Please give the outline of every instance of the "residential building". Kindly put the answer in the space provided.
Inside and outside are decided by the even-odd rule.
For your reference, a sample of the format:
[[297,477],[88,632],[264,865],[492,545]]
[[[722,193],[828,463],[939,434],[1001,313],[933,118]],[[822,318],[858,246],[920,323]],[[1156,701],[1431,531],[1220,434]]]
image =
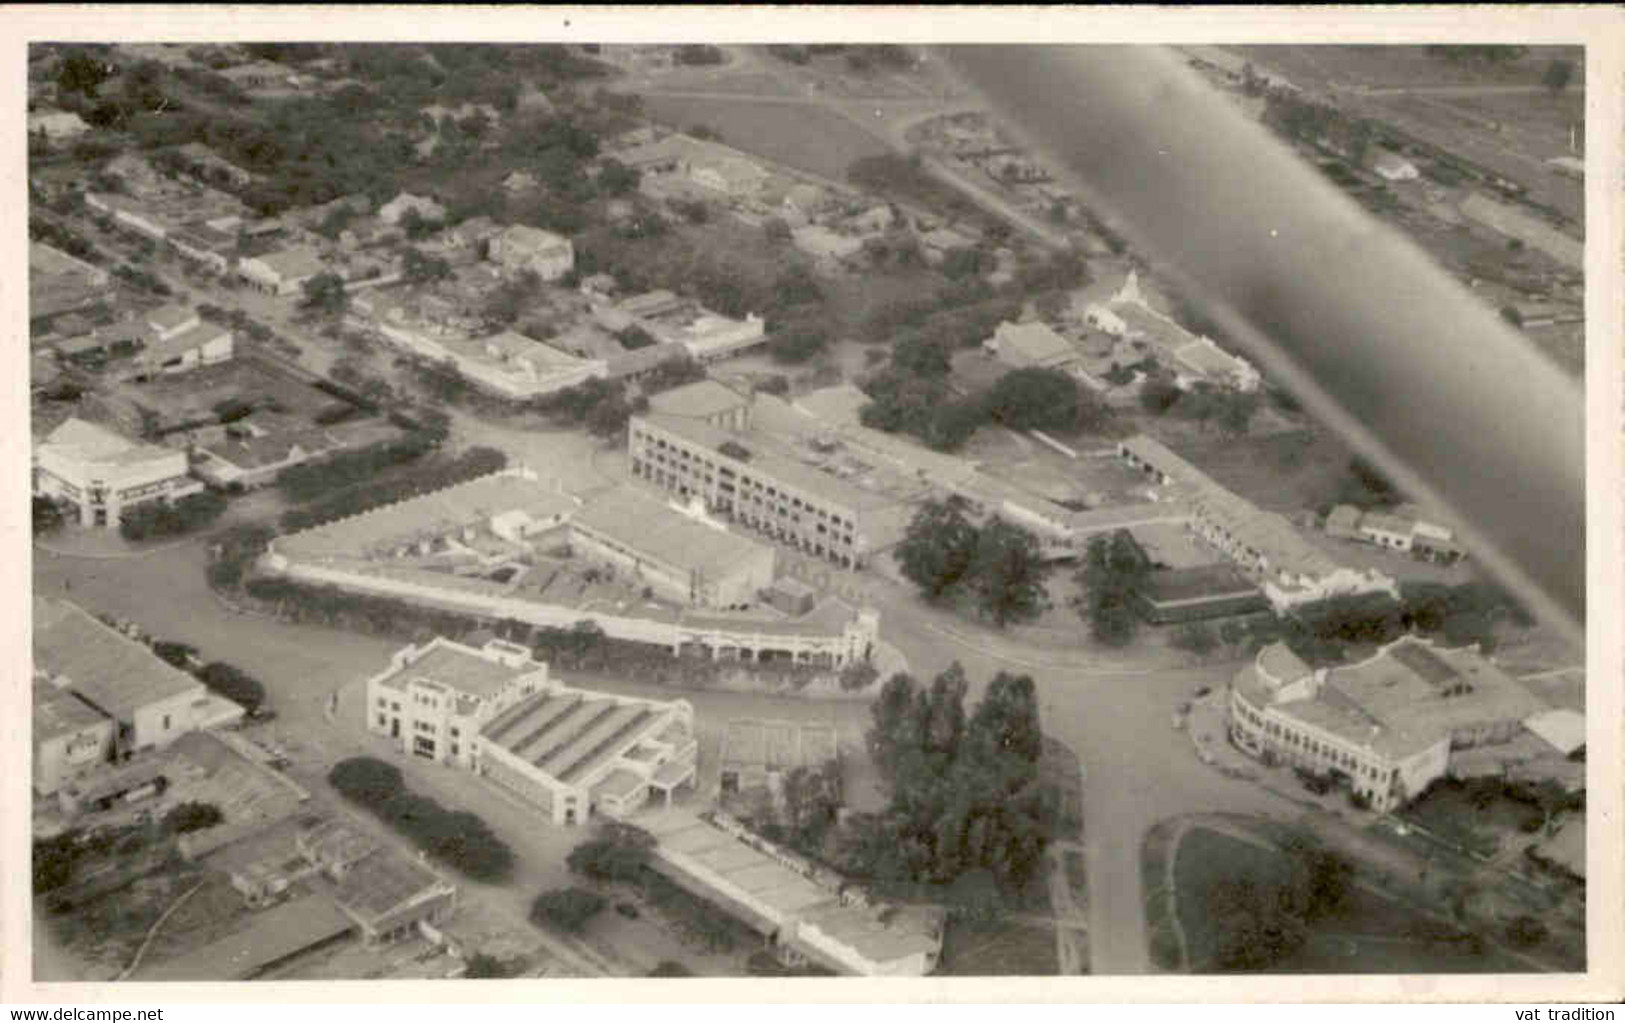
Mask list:
[[509,173],[501,182],[502,188],[510,194],[519,194],[533,190],[538,186],[538,181],[532,174],[517,170]]
[[1351,506],[1339,505],[1329,513],[1325,529],[1328,535],[1346,539],[1358,540],[1391,550],[1409,553],[1416,559],[1452,564],[1465,559],[1468,553],[1455,538],[1453,530],[1425,519],[1411,506],[1403,506],[1390,512],[1362,511]]
[[1246,393],[1256,391],[1262,382],[1262,377],[1250,363],[1221,349],[1210,339],[1192,334],[1151,304],[1141,290],[1137,272],[1131,271],[1120,289],[1108,301],[1087,303],[1083,317],[1087,324],[1110,335],[1150,345],[1175,372],[1177,386],[1187,390],[1199,383],[1216,384]]
[[582,359],[549,344],[509,330],[486,336],[476,336],[478,318],[433,295],[423,296],[415,306],[391,305],[369,319],[358,302],[357,312],[345,321],[355,328],[373,331],[392,344],[435,362],[450,360],[470,383],[487,392],[509,400],[521,400],[550,394],[609,374],[605,359]]
[[707,519],[703,506],[677,511],[655,497],[633,487],[621,487],[591,500],[573,516],[569,526],[572,553],[627,573],[661,597],[692,606],[716,609],[743,609],[759,603],[761,593],[773,583],[775,556],[772,548],[729,532],[725,526]]
[[295,75],[287,66],[264,60],[255,60],[221,70],[217,73],[243,90],[251,90],[287,87]]
[[609,332],[618,333],[633,325],[640,327],[660,342],[683,345],[698,362],[706,363],[745,353],[766,343],[765,324],[761,317],[750,313],[741,321],[719,315],[690,300],[664,290],[658,290],[626,299],[616,306],[597,305],[593,311],[595,319]]
[[189,476],[186,451],[128,440],[112,431],[74,417],[55,429],[35,448],[33,492],[72,506],[82,526],[116,527],[124,511],[143,503],[175,500],[203,490],[203,483]]
[[299,855],[315,868],[334,881],[342,881],[354,867],[376,852],[379,846],[370,838],[350,826],[335,820],[322,820],[308,827],[302,828],[295,837],[295,846]]
[[446,923],[456,911],[457,888],[419,860],[391,851],[382,851],[369,856],[349,870],[333,897],[333,904],[353,923],[365,945],[372,946],[394,942],[411,936],[425,925],[432,927]]
[[431,198],[417,196],[410,193],[403,192],[378,210],[378,218],[391,226],[401,224],[408,211],[415,211],[423,221],[444,221],[446,214],[445,208]]
[[[750,415],[769,396],[757,395],[741,427],[721,428],[699,418],[652,411],[632,418],[628,443],[633,475],[687,498],[700,495],[708,509],[810,553],[853,569],[864,564],[873,554],[896,543],[912,514],[899,497],[854,486],[837,474],[838,466],[823,472],[793,457],[765,431],[754,430]],[[671,403],[684,402],[683,388],[667,393]]]
[[1004,363],[1014,368],[1036,368],[1065,370],[1078,363],[1079,357],[1073,345],[1042,322],[1019,323],[1003,322],[998,325],[993,336],[985,343],[986,347]]
[[838,973],[856,976],[926,976],[934,970],[940,955],[946,915],[933,907],[871,905],[865,892],[833,873],[752,833],[718,811],[702,819],[669,814],[648,824],[658,841],[650,865],[682,887],[719,906],[767,938],[776,955],[789,963],[815,962]]
[[123,635],[68,602],[35,596],[33,602],[33,659],[36,678],[47,678],[53,686],[67,690],[117,724],[113,750],[120,755],[166,746],[190,731],[232,723],[241,718],[244,709],[229,701],[210,694],[198,679],[164,662],[145,645]]
[[234,334],[230,329],[216,324],[201,322],[193,314],[189,325],[182,329],[151,336],[135,360],[137,371],[143,375],[180,373],[203,366],[218,364],[230,360],[234,354]]
[[923,256],[930,265],[937,265],[943,262],[949,254],[957,251],[973,249],[978,241],[962,231],[946,227],[940,227],[920,234],[919,239]]
[[496,716],[548,683],[548,665],[533,660],[527,648],[495,639],[477,649],[439,637],[420,647],[408,645],[393,656],[390,667],[367,681],[367,727],[373,734],[386,735],[404,752],[471,771],[475,764],[474,741],[481,728]]
[[1196,536],[1225,555],[1259,584],[1276,612],[1336,595],[1382,592],[1398,597],[1396,581],[1372,568],[1363,570],[1343,566],[1303,538],[1285,516],[1263,511],[1228,490],[1154,439],[1142,435],[1120,442],[1119,455],[1124,461],[1150,475],[1159,485],[1170,489],[1182,502],[1188,514],[1187,528]]
[[1389,181],[1405,181],[1418,179],[1420,174],[1416,166],[1396,153],[1381,150],[1372,163],[1372,169],[1380,176]]
[[114,720],[72,694],[36,677],[34,681],[30,736],[32,747],[32,790],[42,796],[53,796],[66,783],[112,758],[116,724]]
[[112,217],[114,221],[127,227],[131,230],[155,241],[163,241],[174,227],[169,220],[143,202],[124,195],[93,192],[85,192],[85,202],[87,207]]
[[490,239],[489,259],[501,265],[510,273],[534,272],[544,281],[554,281],[569,273],[574,265],[574,251],[570,239],[551,232],[521,224],[515,224],[504,228]]
[[179,147],[176,151],[203,172],[200,177],[217,179],[239,187],[245,187],[253,183],[253,175],[246,170],[222,158],[203,142],[191,142]]
[[169,234],[167,238],[169,243],[180,255],[207,268],[215,273],[224,274],[229,271],[237,241],[236,234],[210,226],[206,223],[193,223]]
[[27,131],[29,135],[42,135],[49,139],[70,139],[91,131],[90,126],[76,113],[59,110],[35,111],[27,115]]
[[807,225],[793,228],[791,235],[793,244],[804,253],[827,264],[838,264],[859,255],[864,249],[864,238],[856,235],[842,234],[823,225]]
[[475,748],[477,773],[539,808],[554,825],[585,824],[597,813],[618,819],[634,814],[656,790],[669,802],[675,788],[695,781],[698,750],[691,705],[685,700],[661,701],[628,697],[573,688],[554,682],[539,686],[539,690],[497,716],[480,730]]
[[1438,649],[1429,641],[1406,635],[1364,660],[1328,669],[1312,669],[1282,644],[1269,645],[1233,680],[1229,712],[1231,737],[1246,753],[1324,774],[1336,771],[1348,779],[1352,790],[1381,812],[1406,803],[1447,772],[1454,752],[1510,742],[1524,730],[1524,722],[1545,710],[1545,704],[1472,648]]
[[838,761],[838,739],[834,726],[821,724],[798,725],[792,722],[737,718],[728,722],[722,741],[720,756],[720,791],[725,794],[764,790],[777,794],[781,789],[785,776],[798,769],[817,771]]
[[226,432],[221,439],[199,445],[192,450],[195,462],[191,469],[203,480],[220,487],[238,486],[250,489],[273,482],[281,471],[341,446],[337,440],[323,430],[314,428],[291,431],[261,432],[252,423],[241,429]]
[[253,257],[245,257],[238,262],[238,274],[250,284],[272,295],[281,296],[297,293],[304,283],[327,270],[316,249],[308,246],[300,246]]
[[39,242],[30,241],[29,246],[28,275],[29,316],[31,320],[54,316],[88,305],[104,295],[111,286],[111,277],[107,271]]
[[615,156],[624,165],[650,175],[665,174],[680,174],[696,185],[732,198],[744,198],[758,192],[772,175],[740,152],[720,144],[696,139],[679,132],[658,141],[617,152]]

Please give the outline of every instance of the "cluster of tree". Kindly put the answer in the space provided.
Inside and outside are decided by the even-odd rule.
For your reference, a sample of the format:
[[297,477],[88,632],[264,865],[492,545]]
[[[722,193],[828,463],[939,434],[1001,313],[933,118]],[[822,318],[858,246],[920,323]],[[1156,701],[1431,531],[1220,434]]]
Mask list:
[[507,640],[530,647],[536,659],[573,669],[602,668],[608,664],[610,643],[601,626],[592,619],[579,620],[567,628],[547,626],[534,627],[527,623],[513,619],[498,623],[498,630]]
[[86,238],[53,221],[36,216],[30,216],[28,223],[29,238],[56,248],[86,262],[101,263],[105,259]]
[[837,763],[830,761],[817,768],[798,766],[784,775],[781,792],[777,801],[766,795],[746,819],[751,830],[769,840],[801,851],[816,859],[828,859],[828,841],[834,836],[839,810],[843,804],[840,770]]
[[204,491],[172,501],[159,501],[145,502],[123,511],[120,517],[120,533],[126,540],[137,541],[182,535],[211,524],[225,509],[227,499],[211,491]]
[[1135,609],[1134,590],[1149,568],[1146,557],[1126,530],[1118,530],[1108,536],[1096,535],[1090,539],[1077,573],[1080,594],[1077,607],[1080,615],[1089,625],[1091,637],[1097,642],[1114,647],[1125,646],[1132,641],[1138,629],[1140,619]]
[[507,878],[515,861],[511,850],[478,816],[470,812],[448,810],[433,799],[415,793],[406,787],[400,771],[390,764],[367,756],[342,760],[329,771],[328,780],[340,794],[412,840],[431,857],[477,881],[498,884]]
[[222,822],[224,818],[218,806],[212,803],[196,801],[187,801],[177,805],[164,816],[161,823],[166,833],[173,835],[179,835],[212,827]]
[[887,368],[864,383],[864,391],[872,400],[859,411],[863,424],[882,431],[910,433],[936,450],[951,451],[960,447],[983,425],[992,421],[1016,430],[1040,429],[1067,433],[1100,431],[1109,425],[1113,414],[1102,398],[1060,370],[1031,367],[1008,372],[986,392],[961,398],[952,395],[947,381],[948,351],[917,333],[900,341]]
[[267,696],[264,686],[257,679],[231,664],[221,661],[210,662],[197,667],[199,650],[188,644],[170,641],[154,641],[152,645],[153,652],[171,666],[196,676],[213,692],[240,705],[250,717],[257,715]]
[[1210,423],[1217,422],[1225,432],[1236,435],[1244,434],[1261,404],[1261,395],[1214,386],[1205,382],[1198,382],[1188,390],[1178,387],[1166,372],[1152,371],[1141,385],[1140,404],[1151,415],[1169,415],[1196,422],[1205,430]]
[[269,524],[259,522],[244,522],[229,527],[212,537],[210,561],[207,570],[209,584],[217,589],[233,590],[239,586],[252,563],[267,550],[276,533]]
[[1336,664],[1347,660],[1350,647],[1370,647],[1389,643],[1409,633],[1434,637],[1450,648],[1478,643],[1486,653],[1496,648],[1496,628],[1504,621],[1523,628],[1534,624],[1527,611],[1500,590],[1487,583],[1473,582],[1453,587],[1432,583],[1402,583],[1399,601],[1382,593],[1333,597],[1295,609],[1291,616],[1255,618],[1244,626],[1221,626],[1220,635],[1225,642],[1245,642],[1251,649],[1281,641],[1310,665]]
[[437,636],[460,637],[481,626],[479,621],[464,614],[422,606],[398,599],[348,592],[329,585],[313,585],[275,576],[260,576],[248,579],[242,588],[248,596],[267,605],[281,618],[300,623],[311,623],[377,635],[406,637],[415,640]]
[[60,530],[67,520],[62,508],[56,501],[47,496],[35,495],[32,499],[32,535],[36,537],[52,534]]
[[321,315],[336,316],[344,312],[348,304],[348,297],[344,279],[335,272],[327,271],[315,275],[302,283],[301,308]]
[[978,526],[966,516],[966,502],[956,495],[943,500],[928,501],[919,508],[893,553],[904,576],[914,583],[927,600],[941,601],[964,592],[973,596],[978,612],[999,626],[1036,617],[1048,606],[1045,582],[1050,566],[1040,558],[1040,541],[1031,533],[996,516]]
[[686,44],[677,47],[673,54],[673,62],[680,65],[702,66],[723,64],[727,60],[724,54],[717,46],[702,44]]
[[1394,507],[1403,501],[1404,497],[1395,486],[1378,468],[1359,456],[1352,456],[1348,462],[1345,473],[1338,483],[1338,487],[1332,502],[1316,510],[1324,518],[1334,504],[1345,504],[1364,510],[1380,510]]
[[584,888],[572,887],[543,892],[534,899],[529,914],[529,920],[535,926],[559,930],[569,934],[580,934],[587,924],[605,908],[607,901],[602,895]]
[[1015,897],[1040,874],[1054,819],[1055,793],[1041,784],[1038,765],[1043,744],[1036,693],[1031,677],[998,673],[974,711],[967,715],[964,703],[969,683],[957,663],[923,687],[905,673],[889,678],[872,707],[873,724],[867,735],[868,749],[890,792],[890,803],[881,814],[857,817],[841,851],[844,870],[885,884],[914,883],[953,888],[967,877],[991,879],[996,892]]
[[1284,137],[1329,149],[1356,166],[1362,163],[1370,144],[1376,140],[1378,125],[1370,120],[1352,116],[1331,105],[1313,100],[1287,90],[1277,89],[1269,94],[1263,118],[1264,123]]
[[555,422],[566,425],[583,427],[595,437],[608,438],[618,436],[625,428],[631,416],[646,405],[645,399],[631,395],[623,382],[593,378],[581,383],[532,400],[532,407]]
[[150,272],[124,263],[113,268],[110,273],[134,286],[160,296],[171,296],[172,290],[167,283]]
[[282,532],[297,532],[335,519],[348,517],[378,507],[430,493],[496,472],[507,466],[507,456],[501,451],[485,447],[474,447],[455,457],[420,466],[409,475],[400,475],[384,481],[370,480],[364,485],[337,491],[315,500],[306,507],[290,509],[280,517]]
[[618,883],[632,885],[667,918],[680,924],[687,933],[711,951],[729,953],[743,940],[748,940],[749,930],[725,911],[687,892],[648,866],[655,839],[646,832],[632,825],[610,822],[601,826],[595,837],[575,847],[566,859],[571,871],[599,883]]
[[402,271],[405,281],[410,284],[423,285],[452,277],[451,264],[443,257],[425,253],[418,248],[409,246],[403,252],[401,258]]
[[539,276],[533,270],[526,270],[516,277],[499,285],[486,295],[481,307],[481,315],[488,329],[499,329],[513,325],[543,291],[542,283]]
[[1297,951],[1306,941],[1310,924],[1336,915],[1344,906],[1352,884],[1353,866],[1349,861],[1300,833],[1284,841],[1281,848],[1282,876],[1239,875],[1216,878],[1194,894],[1213,930],[1212,962],[1192,966],[1224,972],[1259,972]]
[[381,471],[419,461],[439,446],[434,438],[422,432],[414,432],[402,437],[377,442],[358,449],[342,451],[320,460],[289,467],[278,474],[275,483],[280,492],[292,503],[305,503],[337,491],[373,481]]
[[979,216],[976,206],[956,190],[943,183],[924,170],[923,161],[917,154],[909,158],[896,153],[858,158],[847,168],[846,179],[863,192],[918,205],[951,215],[969,218]]
[[1528,51],[1528,47],[1520,45],[1455,45],[1429,44],[1425,49],[1428,56],[1455,63],[1480,62],[1493,64],[1510,63],[1522,59]]

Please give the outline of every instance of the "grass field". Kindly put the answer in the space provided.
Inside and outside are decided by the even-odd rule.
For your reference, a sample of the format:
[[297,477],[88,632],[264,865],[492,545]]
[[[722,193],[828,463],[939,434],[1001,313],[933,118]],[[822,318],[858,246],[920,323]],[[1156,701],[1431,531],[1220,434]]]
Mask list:
[[[1307,942],[1294,953],[1271,966],[1266,972],[1294,974],[1516,972],[1527,967],[1473,940],[1466,932],[1363,889],[1354,888],[1340,913],[1312,924]],[[1201,891],[1217,881],[1246,877],[1262,881],[1282,877],[1286,864],[1276,853],[1197,826],[1186,832],[1177,849],[1175,865],[1178,914],[1187,939],[1194,972],[1207,972],[1215,939],[1213,922],[1206,918]]]
[[889,151],[885,144],[846,118],[827,109],[802,103],[664,96],[653,94],[645,96],[645,106],[651,117],[682,129],[701,123],[719,132],[724,144],[778,163],[838,181],[844,181],[847,167],[858,158],[883,154]]
[[1316,506],[1334,498],[1345,474],[1351,453],[1329,430],[1307,429],[1261,437],[1227,438],[1214,429],[1207,438],[1170,446],[1219,483],[1264,509],[1286,513]]
[[937,974],[952,976],[1054,976],[1060,971],[1053,929],[1023,922],[970,923],[953,920],[947,928]]
[[1268,45],[1224,47],[1282,74],[1302,88],[1324,87],[1328,82],[1375,87],[1415,87],[1469,85],[1538,85],[1550,59],[1570,59],[1578,66],[1584,58],[1581,46],[1532,46],[1521,60],[1497,65],[1474,62],[1456,63],[1428,56],[1423,45]]

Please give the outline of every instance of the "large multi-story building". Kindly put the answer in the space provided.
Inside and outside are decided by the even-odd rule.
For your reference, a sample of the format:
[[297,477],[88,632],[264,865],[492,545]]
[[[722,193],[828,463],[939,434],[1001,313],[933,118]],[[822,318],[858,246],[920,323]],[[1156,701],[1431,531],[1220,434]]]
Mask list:
[[592,500],[573,516],[569,528],[573,553],[627,572],[658,595],[682,604],[715,609],[744,609],[759,602],[759,594],[773,584],[775,555],[772,548],[729,532],[725,526],[710,520],[701,507],[679,513],[657,498],[632,487],[620,487]]
[[33,659],[36,678],[69,692],[117,724],[112,746],[118,755],[165,747],[190,731],[228,724],[243,717],[243,707],[208,692],[200,680],[160,659],[150,648],[117,632],[69,602],[36,596],[33,602]]
[[53,795],[66,783],[111,758],[116,725],[113,720],[67,691],[36,678],[33,683],[31,743],[33,748],[32,789],[40,795]]
[[437,762],[472,770],[474,763],[474,741],[480,729],[493,718],[548,683],[548,665],[533,660],[529,649],[495,639],[477,649],[439,637],[421,646],[408,646],[395,654],[389,668],[367,681],[367,723],[370,732],[388,736],[405,752]]
[[1335,596],[1379,592],[1397,596],[1397,582],[1375,569],[1360,570],[1339,564],[1305,539],[1283,515],[1264,511],[1223,487],[1156,440],[1142,435],[1120,442],[1118,456],[1179,496],[1187,517],[1186,528],[1235,563],[1259,583],[1271,606],[1278,612]]
[[619,820],[637,811],[656,790],[668,799],[681,784],[693,785],[697,771],[698,745],[694,733],[692,706],[685,700],[658,701],[583,690],[551,682],[497,716],[480,730],[475,748],[475,771],[543,810],[555,825],[584,824],[597,812]]
[[568,273],[574,267],[574,250],[569,238],[526,225],[518,224],[508,226],[489,239],[489,258],[512,273],[535,272],[542,281],[554,281]]
[[830,462],[822,469],[793,456],[777,438],[755,427],[756,404],[771,397],[755,395],[755,401],[737,406],[715,401],[718,385],[703,382],[666,393],[661,408],[633,418],[628,434],[632,474],[686,498],[698,495],[708,509],[811,554],[850,568],[862,567],[874,554],[897,543],[912,512],[906,499],[881,491],[859,487],[836,474],[843,466]]
[[1403,804],[1447,772],[1453,751],[1507,743],[1547,709],[1544,703],[1472,648],[1440,650],[1427,641],[1407,635],[1362,661],[1329,669],[1312,669],[1282,644],[1267,646],[1233,681],[1230,694],[1230,733],[1237,746],[1250,754],[1324,774],[1336,771],[1348,778],[1351,790],[1367,799],[1379,812]]
[[73,417],[49,434],[34,452],[33,492],[72,506],[82,526],[117,527],[123,512],[144,503],[175,500],[203,490],[203,483],[189,475],[186,451],[129,440],[103,427]]

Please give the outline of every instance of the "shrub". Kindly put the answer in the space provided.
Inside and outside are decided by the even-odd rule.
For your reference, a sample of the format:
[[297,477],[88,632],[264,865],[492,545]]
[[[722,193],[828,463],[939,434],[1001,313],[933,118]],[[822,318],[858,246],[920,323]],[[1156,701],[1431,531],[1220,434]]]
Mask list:
[[1527,949],[1539,944],[1548,936],[1549,930],[1545,924],[1532,916],[1520,915],[1508,923],[1506,930],[1506,938],[1509,943],[1518,948]]
[[329,771],[328,780],[343,796],[358,803],[381,805],[404,790],[404,782],[401,772],[393,765],[368,757],[358,757],[340,761]]
[[218,661],[207,664],[198,675],[206,686],[221,696],[243,706],[245,712],[251,716],[257,713],[266,700],[266,691],[259,681],[230,664]]
[[606,904],[606,899],[597,893],[578,888],[569,888],[545,892],[537,896],[532,905],[529,916],[530,922],[539,927],[551,927],[571,934],[580,933],[591,919],[602,911]]
[[218,807],[211,803],[190,801],[178,805],[163,817],[162,825],[166,832],[173,835],[180,835],[214,826],[223,820],[223,815]]
[[175,502],[150,502],[138,505],[121,513],[120,533],[127,540],[135,541],[181,535],[206,525],[218,518],[226,506],[225,498],[213,492],[207,491],[186,496]]

